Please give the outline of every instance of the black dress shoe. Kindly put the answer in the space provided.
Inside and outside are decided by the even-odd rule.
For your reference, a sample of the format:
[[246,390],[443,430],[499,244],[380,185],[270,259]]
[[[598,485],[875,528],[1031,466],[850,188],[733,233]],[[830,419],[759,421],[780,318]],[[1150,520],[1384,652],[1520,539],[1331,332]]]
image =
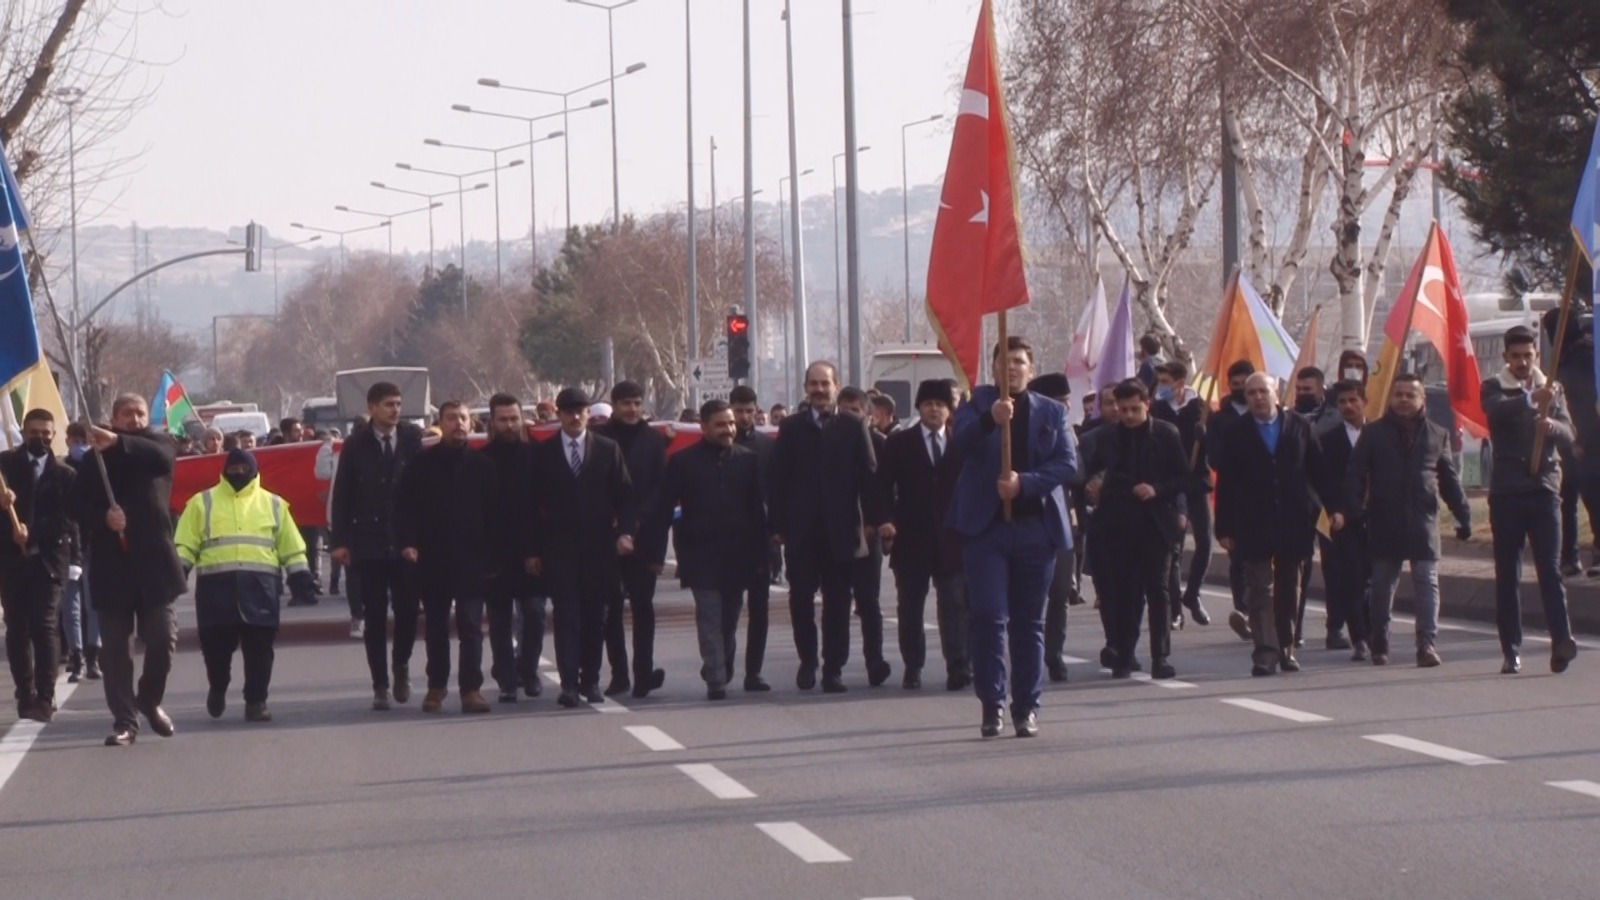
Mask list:
[[1117,654],[1111,647],[1103,647],[1099,655],[1100,668],[1113,669],[1117,667]]
[[591,704],[600,704],[604,703],[606,698],[604,693],[602,693],[597,684],[585,687],[581,691],[584,700]]
[[1176,677],[1176,672],[1173,666],[1164,659],[1152,661],[1151,675],[1152,679],[1161,680],[1172,679]]
[[1279,662],[1279,666],[1283,672],[1299,672],[1301,668],[1298,661],[1291,652],[1284,652],[1281,656]]
[[1068,680],[1068,671],[1065,665],[1047,666],[1049,680],[1053,683],[1066,683]]
[[631,680],[625,676],[614,676],[604,692],[604,696],[610,696],[614,697],[629,693],[632,687]]
[[653,669],[647,679],[641,678],[632,688],[632,696],[637,699],[642,699],[646,697],[653,691],[661,688],[664,683],[665,675],[664,669]]
[[719,701],[726,700],[728,696],[727,691],[725,687],[717,686],[719,687],[708,687],[707,692],[707,699],[710,701]]
[[206,709],[211,718],[216,719],[220,718],[226,710],[226,695],[224,691],[213,689],[208,691],[206,702]]
[[885,659],[868,663],[869,686],[879,687],[888,680],[892,673],[892,667]]
[[1183,598],[1182,604],[1189,612],[1190,616],[1198,625],[1205,626],[1209,625],[1211,620],[1197,593]]
[[136,731],[124,726],[117,726],[112,733],[104,741],[105,746],[114,747],[131,746],[136,740]]
[[259,723],[272,721],[272,715],[269,709],[265,703],[258,704],[246,704],[245,719],[248,722]]
[[575,708],[579,706],[580,700],[576,691],[564,689],[560,692],[557,702],[562,708]]
[[1129,679],[1132,673],[1129,668],[1122,666],[1118,666],[1111,669],[1111,678],[1120,680]]
[[1039,731],[1036,711],[1030,711],[1024,716],[1015,718],[1015,732],[1017,737],[1022,738],[1038,737]]
[[1003,722],[1003,714],[1001,708],[996,707],[984,709],[980,730],[981,735],[984,739],[999,737]]
[[963,690],[971,686],[972,682],[972,677],[969,672],[961,671],[947,675],[946,689],[951,692],[955,692]]
[[913,669],[908,669],[904,674],[902,680],[902,687],[906,690],[920,690],[922,686],[920,671]]
[[538,675],[535,675],[522,681],[522,690],[529,698],[539,698],[542,694],[542,681]]
[[145,716],[153,732],[165,738],[172,737],[175,732],[173,720],[158,706],[141,706],[140,710]]
[[747,675],[744,680],[744,690],[747,692],[770,692],[771,686],[760,674],[756,675]]
[[1553,643],[1551,662],[1550,666],[1552,673],[1559,674],[1564,673],[1577,653],[1577,644],[1572,638]]
[[25,706],[19,703],[19,718],[47,724],[53,720],[53,715],[56,710],[53,700],[41,698]]
[[824,675],[822,679],[822,689],[824,693],[835,694],[847,692],[848,688],[843,681],[840,675],[833,674],[831,675]]
[[412,694],[408,665],[395,663],[393,667],[393,681],[392,690],[393,698],[396,703],[406,703]]
[[1500,674],[1507,675],[1512,675],[1519,674],[1521,670],[1521,664],[1520,657],[1516,654],[1511,654],[1504,657],[1503,664],[1500,670]]
[[815,666],[803,664],[799,669],[797,674],[796,683],[799,690],[808,691],[815,687],[817,678],[817,670]]
[[1275,670],[1270,666],[1258,663],[1253,665],[1251,672],[1252,677],[1265,677],[1275,675]]

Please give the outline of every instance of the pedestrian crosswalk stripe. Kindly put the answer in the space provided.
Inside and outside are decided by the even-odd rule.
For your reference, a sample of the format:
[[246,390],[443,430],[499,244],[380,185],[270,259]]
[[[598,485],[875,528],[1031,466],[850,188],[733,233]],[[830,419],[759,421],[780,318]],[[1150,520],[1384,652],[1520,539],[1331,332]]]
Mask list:
[[821,863],[850,862],[850,857],[831,845],[797,822],[778,822],[774,823],[758,823],[756,827],[806,863]]

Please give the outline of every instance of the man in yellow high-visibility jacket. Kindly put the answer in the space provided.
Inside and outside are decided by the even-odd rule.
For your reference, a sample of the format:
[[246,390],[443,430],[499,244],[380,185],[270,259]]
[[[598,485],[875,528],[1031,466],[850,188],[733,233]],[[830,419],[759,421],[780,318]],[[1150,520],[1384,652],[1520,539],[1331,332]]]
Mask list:
[[176,546],[185,568],[197,574],[195,594],[199,635],[208,678],[207,712],[215,719],[223,715],[235,648],[243,649],[245,720],[259,723],[272,720],[266,704],[274,657],[274,643],[279,624],[282,574],[286,572],[290,591],[297,597],[311,596],[315,584],[307,565],[306,548],[285,500],[260,487],[257,463],[250,452],[236,448],[229,452],[219,484],[190,498],[177,527]]

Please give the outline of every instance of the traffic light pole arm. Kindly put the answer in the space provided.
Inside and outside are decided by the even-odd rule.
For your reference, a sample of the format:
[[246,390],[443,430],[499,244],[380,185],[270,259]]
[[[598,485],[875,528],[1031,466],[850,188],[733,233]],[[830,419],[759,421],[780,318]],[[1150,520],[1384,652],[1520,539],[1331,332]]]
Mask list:
[[170,266],[200,258],[224,255],[240,255],[248,253],[247,247],[203,251],[174,258],[155,265],[138,273],[113,289],[84,315],[71,330],[83,330],[92,318],[121,292],[146,277]]

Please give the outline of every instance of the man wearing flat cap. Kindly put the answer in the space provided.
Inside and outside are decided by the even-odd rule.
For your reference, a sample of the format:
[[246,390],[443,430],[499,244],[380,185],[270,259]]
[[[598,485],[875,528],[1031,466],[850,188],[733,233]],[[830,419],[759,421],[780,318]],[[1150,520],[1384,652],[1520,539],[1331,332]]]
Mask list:
[[580,695],[591,704],[606,700],[599,687],[607,613],[620,587],[620,559],[633,553],[639,513],[622,451],[615,441],[587,430],[591,401],[580,388],[565,388],[556,401],[561,430],[537,447],[534,462],[535,481],[546,488],[537,499],[530,569],[545,578],[554,609],[555,645],[561,690],[558,702],[565,708],[577,707]]
[[930,380],[920,383],[915,399],[920,423],[888,436],[880,462],[879,475],[890,512],[889,522],[879,527],[879,536],[888,554],[896,585],[899,644],[905,669],[901,686],[909,690],[919,689],[926,653],[924,610],[931,581],[935,595],[940,642],[945,665],[947,690],[960,691],[971,685],[971,669],[967,649],[967,607],[959,538],[945,521],[961,465],[959,457],[950,451],[950,417],[956,401],[953,388],[946,380]]

